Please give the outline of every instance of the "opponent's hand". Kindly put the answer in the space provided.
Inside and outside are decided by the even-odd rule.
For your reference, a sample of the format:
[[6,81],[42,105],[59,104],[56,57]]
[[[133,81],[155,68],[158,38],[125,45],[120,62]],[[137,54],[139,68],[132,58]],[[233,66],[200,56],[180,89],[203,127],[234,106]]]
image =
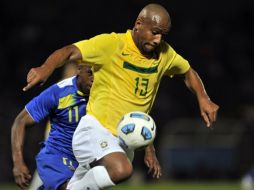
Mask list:
[[215,122],[217,118],[217,114],[219,107],[218,105],[213,102],[208,98],[203,98],[203,99],[199,101],[199,104],[201,115],[206,124],[206,125],[208,128],[212,128],[213,123]]
[[39,66],[41,67],[32,68],[29,72],[27,76],[27,84],[23,89],[23,91],[27,91],[28,90],[37,84],[40,84],[40,86],[44,84],[47,79],[50,75],[51,73],[48,68],[47,68],[43,66]]
[[31,176],[29,171],[26,165],[24,164],[16,164],[15,166],[14,164],[13,173],[15,179],[15,183],[22,189],[24,189],[29,185],[31,178]]
[[155,178],[159,179],[162,174],[161,167],[159,162],[157,158],[154,150],[150,150],[149,148],[146,148],[145,151],[144,161],[147,167],[149,168],[148,173],[148,174],[152,173],[152,177]]

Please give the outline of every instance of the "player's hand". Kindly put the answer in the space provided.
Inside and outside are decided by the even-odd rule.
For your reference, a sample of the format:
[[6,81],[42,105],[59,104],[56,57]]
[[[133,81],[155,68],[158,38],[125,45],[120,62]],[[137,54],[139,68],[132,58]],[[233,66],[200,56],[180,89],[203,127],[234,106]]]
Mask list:
[[147,167],[149,168],[148,173],[148,174],[152,173],[152,177],[155,178],[159,179],[162,174],[161,167],[159,162],[156,156],[155,151],[155,150],[148,147],[145,150],[145,152],[144,161]]
[[37,84],[41,85],[40,86],[44,84],[48,77],[50,76],[51,72],[48,68],[44,66],[39,66],[41,67],[32,68],[29,72],[27,76],[27,84],[23,89],[23,91],[27,91],[28,90]]
[[200,100],[199,103],[201,115],[206,124],[206,125],[208,128],[212,128],[213,123],[215,122],[217,118],[217,114],[219,107],[218,105],[213,102],[208,98],[204,98]]
[[31,178],[30,172],[29,171],[26,165],[24,164],[16,164],[13,169],[13,173],[15,180],[16,184],[22,189],[23,189],[29,185]]

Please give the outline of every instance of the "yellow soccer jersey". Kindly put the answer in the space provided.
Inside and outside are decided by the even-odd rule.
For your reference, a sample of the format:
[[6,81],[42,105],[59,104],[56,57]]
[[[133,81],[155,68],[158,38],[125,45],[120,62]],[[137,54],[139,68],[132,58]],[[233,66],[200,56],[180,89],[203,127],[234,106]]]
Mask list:
[[82,54],[83,61],[91,63],[94,67],[94,82],[90,92],[90,96],[86,111],[97,118],[105,128],[109,129],[115,136],[117,125],[123,115],[131,111],[141,111],[147,113],[149,113],[152,107],[161,79],[164,75],[171,76],[175,74],[184,74],[190,67],[188,61],[183,58],[179,55],[165,42],[162,43],[160,47],[161,52],[158,59],[148,59],[144,57],[136,46],[132,38],[130,29],[125,33],[121,33],[101,34],[90,39],[81,41],[73,44],[79,48]]

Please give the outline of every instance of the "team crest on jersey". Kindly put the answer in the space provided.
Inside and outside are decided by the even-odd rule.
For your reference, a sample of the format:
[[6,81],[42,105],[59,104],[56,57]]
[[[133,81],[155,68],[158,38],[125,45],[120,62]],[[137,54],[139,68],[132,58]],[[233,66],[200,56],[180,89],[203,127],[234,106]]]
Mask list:
[[102,141],[100,144],[101,148],[104,149],[108,146],[108,143],[106,141]]

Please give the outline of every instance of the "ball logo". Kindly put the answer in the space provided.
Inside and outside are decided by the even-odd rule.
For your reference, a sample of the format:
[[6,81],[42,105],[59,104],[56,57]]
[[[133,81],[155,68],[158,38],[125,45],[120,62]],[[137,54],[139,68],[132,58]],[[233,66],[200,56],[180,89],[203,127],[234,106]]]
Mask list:
[[127,135],[128,134],[134,131],[135,127],[135,124],[133,123],[129,123],[131,124],[128,124],[122,127],[121,131],[125,134]]
[[145,127],[143,127],[141,133],[142,137],[143,135],[144,140],[148,140],[152,139],[152,135],[149,129]]
[[120,144],[124,149],[128,149],[128,146],[125,142],[121,137],[120,138],[119,136]]
[[143,114],[137,113],[131,113],[130,116],[132,118],[138,118],[143,119],[147,121],[150,121],[150,118],[147,116]]
[[153,131],[155,128],[155,126],[154,123],[151,129]]

